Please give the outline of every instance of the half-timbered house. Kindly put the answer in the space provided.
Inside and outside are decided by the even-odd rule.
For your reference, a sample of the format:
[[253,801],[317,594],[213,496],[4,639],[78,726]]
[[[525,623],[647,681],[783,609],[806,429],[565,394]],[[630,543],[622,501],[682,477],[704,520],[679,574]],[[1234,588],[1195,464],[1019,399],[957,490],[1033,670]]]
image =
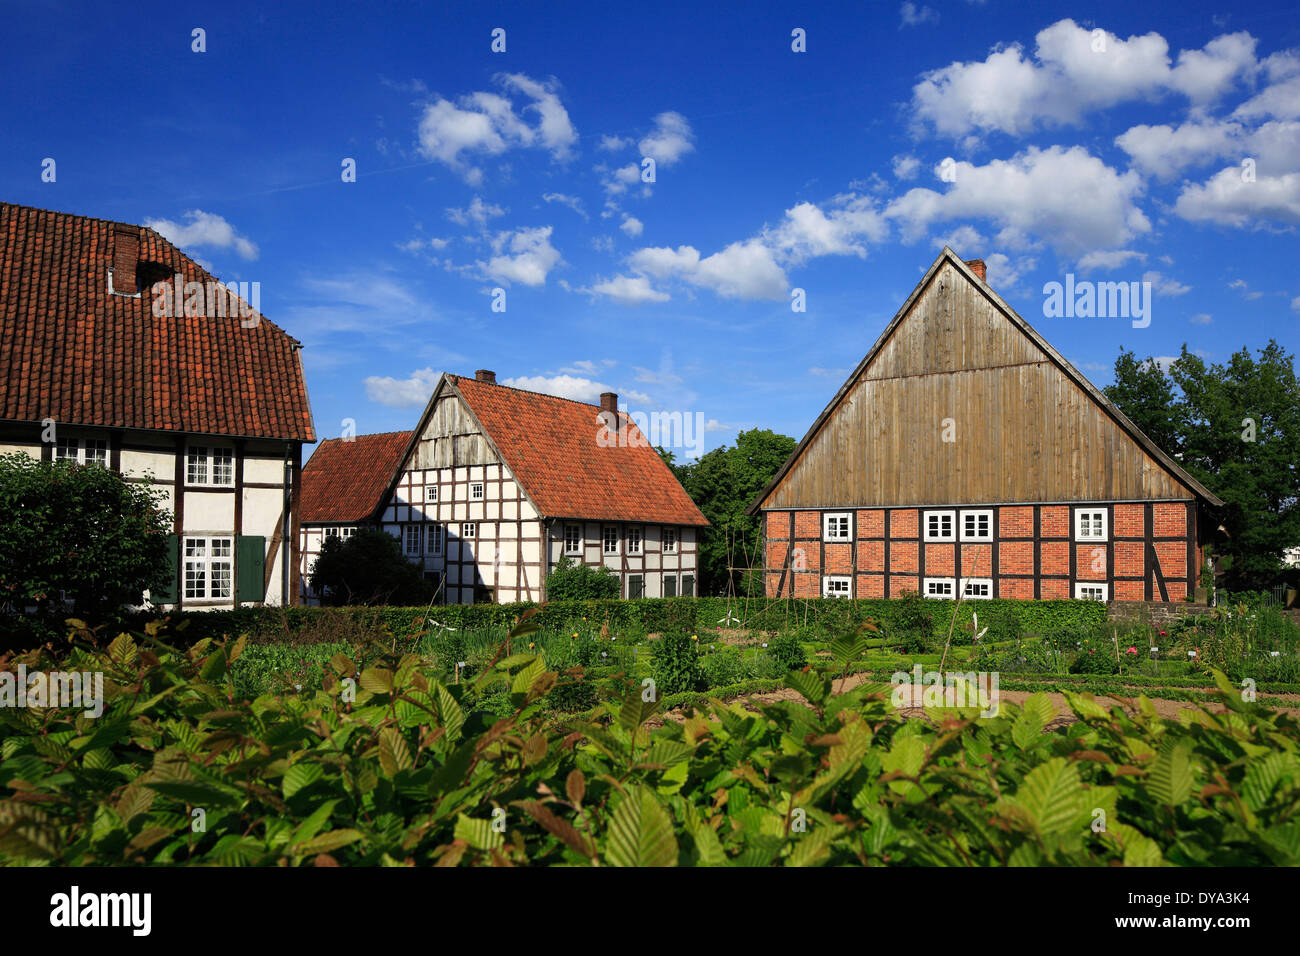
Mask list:
[[[315,439],[298,343],[155,231],[142,226],[0,203],[0,451],[102,466],[161,489],[173,525],[168,544],[173,574],[166,590],[142,596],[152,605],[204,609],[282,602],[298,593],[296,507],[302,444]],[[159,294],[184,289],[184,298],[160,303]],[[204,309],[191,307],[208,292]]]
[[[323,443],[304,471],[308,509],[303,553],[314,554],[328,528],[381,527],[397,538],[406,556],[438,583],[441,600],[452,604],[546,600],[545,579],[562,560],[610,568],[618,577],[623,598],[694,595],[696,581],[697,531],[709,523],[610,392],[602,395],[599,406],[496,384],[494,372],[480,369],[474,378],[443,374],[414,431],[405,436],[365,436]],[[319,491],[316,481],[331,476],[339,492]],[[378,498],[373,495],[375,475],[388,477]],[[344,485],[365,490],[343,492]]]
[[1204,546],[1219,523],[1211,515],[1223,503],[1149,439],[986,283],[983,261],[964,262],[946,247],[749,511],[764,516],[766,594],[770,596],[896,597],[910,591],[933,597],[1126,600],[1181,601],[1195,594]]

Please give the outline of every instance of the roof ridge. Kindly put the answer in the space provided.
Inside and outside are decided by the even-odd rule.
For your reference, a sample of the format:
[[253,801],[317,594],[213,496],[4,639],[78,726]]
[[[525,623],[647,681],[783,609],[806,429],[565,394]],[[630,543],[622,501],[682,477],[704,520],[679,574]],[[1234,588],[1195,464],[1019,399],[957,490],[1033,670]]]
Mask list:
[[478,385],[489,385],[528,395],[533,395],[573,403],[600,410],[601,406],[597,404],[529,389],[525,389],[494,382],[484,382],[471,377],[448,372],[448,376],[458,381],[463,380]]

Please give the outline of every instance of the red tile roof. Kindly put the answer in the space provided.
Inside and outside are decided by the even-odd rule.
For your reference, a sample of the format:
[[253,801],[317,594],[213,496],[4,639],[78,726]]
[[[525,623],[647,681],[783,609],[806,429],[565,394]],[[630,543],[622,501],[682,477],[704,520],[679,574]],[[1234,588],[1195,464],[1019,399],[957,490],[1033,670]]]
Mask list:
[[302,471],[302,499],[300,520],[304,523],[355,522],[367,519],[377,510],[386,489],[395,475],[414,432],[407,431],[357,436],[352,440],[330,439],[319,444]]
[[[63,423],[314,442],[312,418],[296,340],[263,317],[247,329],[240,318],[154,317],[153,296],[147,288],[138,298],[108,293],[107,284],[114,251],[114,231],[126,224],[0,202],[0,419],[36,422],[48,417]],[[139,237],[139,261],[159,264],[168,276],[180,272],[184,281],[215,282],[215,278],[152,229],[133,225],[124,227]]]
[[[652,446],[622,443],[617,447],[602,447],[597,443],[599,406],[455,376],[448,376],[503,456],[505,462],[543,516],[704,526],[709,523]],[[645,441],[636,425],[620,414],[621,426],[627,426],[629,437]]]

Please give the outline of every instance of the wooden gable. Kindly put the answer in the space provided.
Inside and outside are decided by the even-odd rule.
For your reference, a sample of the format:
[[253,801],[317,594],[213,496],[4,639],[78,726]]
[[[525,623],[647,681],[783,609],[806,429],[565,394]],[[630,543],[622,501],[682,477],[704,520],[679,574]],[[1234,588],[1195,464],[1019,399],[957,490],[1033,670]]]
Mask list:
[[750,510],[767,509],[1034,502],[1199,499],[1220,503],[1147,438],[948,249],[944,250],[884,333]]
[[427,412],[418,439],[405,464],[406,470],[417,470],[458,467],[499,463],[500,459],[462,398],[454,388],[438,388]]

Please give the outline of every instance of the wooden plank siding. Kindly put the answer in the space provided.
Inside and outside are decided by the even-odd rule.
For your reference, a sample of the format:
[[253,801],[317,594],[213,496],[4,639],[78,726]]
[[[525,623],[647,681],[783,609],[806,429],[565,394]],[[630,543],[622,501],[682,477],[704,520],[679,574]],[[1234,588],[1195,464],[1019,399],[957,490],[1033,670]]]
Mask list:
[[[1134,441],[1127,432],[950,264],[942,266],[912,308],[803,449],[799,459],[768,494],[763,509],[1033,502],[1193,499],[1196,495]],[[947,425],[956,440],[943,441]]]

